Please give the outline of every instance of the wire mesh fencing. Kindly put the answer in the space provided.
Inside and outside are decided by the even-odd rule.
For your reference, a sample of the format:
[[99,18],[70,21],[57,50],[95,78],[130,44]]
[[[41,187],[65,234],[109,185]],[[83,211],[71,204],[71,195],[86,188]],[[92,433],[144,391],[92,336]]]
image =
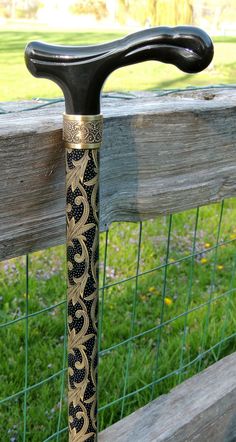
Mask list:
[[[129,224],[123,231],[117,226],[107,234],[104,249],[104,276],[101,300],[100,317],[100,333],[102,344],[100,355],[100,423],[101,427],[118,420],[161,394],[165,393],[180,382],[193,375],[225,355],[235,350],[235,245],[236,231],[233,218],[234,209],[234,200],[215,205],[141,223],[132,228]],[[125,269],[127,277],[123,278],[121,268]]]
[[[109,231],[100,234],[100,295],[99,318],[99,425],[101,430],[157,397],[216,361],[236,350],[236,305],[235,301],[236,281],[236,250],[235,199],[230,199],[217,204],[138,223],[114,223]],[[1,439],[12,441],[67,441],[67,370],[66,316],[65,247],[59,246],[54,248],[0,263],[1,292],[0,297],[0,342],[1,350],[0,379],[1,383],[0,414]]]

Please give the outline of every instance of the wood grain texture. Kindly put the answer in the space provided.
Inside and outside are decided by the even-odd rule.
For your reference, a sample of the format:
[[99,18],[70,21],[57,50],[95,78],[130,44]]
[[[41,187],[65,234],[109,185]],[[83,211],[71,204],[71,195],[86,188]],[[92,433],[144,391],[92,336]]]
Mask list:
[[98,440],[100,442],[174,442],[232,442],[236,440],[236,352],[211,366],[199,374],[182,383],[168,394],[157,399],[100,433]]
[[[100,230],[105,230],[113,221],[135,221],[153,218],[159,215],[177,212],[218,201],[236,195],[236,89],[225,88],[174,93],[161,97],[151,93],[134,94],[117,99],[115,94],[103,99],[104,126],[104,140],[101,152]],[[64,152],[61,141],[62,114],[64,107],[63,102],[46,108],[25,112],[18,111],[29,106],[37,106],[33,101],[19,103],[2,103],[1,108],[14,113],[0,115],[0,259],[4,259],[65,242],[65,193]]]

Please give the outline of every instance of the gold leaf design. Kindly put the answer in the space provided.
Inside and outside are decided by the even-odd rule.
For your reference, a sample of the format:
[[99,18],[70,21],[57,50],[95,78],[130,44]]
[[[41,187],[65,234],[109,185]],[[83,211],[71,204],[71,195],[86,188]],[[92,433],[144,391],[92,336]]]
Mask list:
[[67,150],[67,164],[66,168],[67,174],[66,182],[67,188],[67,226],[68,270],[68,349],[69,365],[68,369],[69,381],[69,428],[70,442],[86,441],[87,439],[96,441],[96,388],[97,368],[96,364],[97,356],[97,307],[98,283],[97,279],[98,267],[98,151],[78,150]]

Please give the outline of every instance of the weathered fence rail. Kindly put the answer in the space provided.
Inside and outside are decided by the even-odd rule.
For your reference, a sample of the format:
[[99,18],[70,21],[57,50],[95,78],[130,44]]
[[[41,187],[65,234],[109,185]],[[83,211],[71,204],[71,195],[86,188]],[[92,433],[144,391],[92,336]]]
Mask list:
[[199,374],[192,377],[174,389],[168,394],[160,397],[104,431],[100,434],[99,442],[110,442],[114,441],[119,442],[185,442],[232,442],[236,440],[236,353],[234,353],[211,366]]
[[[186,91],[158,97],[153,93],[134,94],[133,98],[103,98],[103,111],[105,118],[104,142],[101,154],[101,230],[105,229],[111,222],[121,220],[134,221],[152,218],[160,214],[172,213],[211,203],[236,195],[236,89],[211,89],[207,90]],[[20,113],[19,109],[37,106],[38,103],[26,102],[22,103],[1,103],[1,109],[14,112],[0,115],[0,260],[65,242],[64,152],[61,141],[62,114],[63,104],[54,104],[49,107]]]
[[[177,212],[218,201],[236,195],[236,89],[211,89],[177,92],[161,97],[149,92],[126,97],[108,97],[103,100],[105,123],[104,143],[101,152],[101,230],[105,229],[114,221],[135,221],[153,218],[158,215]],[[64,151],[61,140],[62,119],[61,115],[64,104],[58,103],[38,110],[38,102],[1,103],[0,131],[0,260],[13,257],[65,242],[65,228]],[[236,409],[235,354],[224,359],[202,373],[190,379],[165,396],[158,399],[100,434],[99,440],[104,441],[188,441],[232,441],[236,432],[234,421]],[[20,112],[30,106],[33,110]]]

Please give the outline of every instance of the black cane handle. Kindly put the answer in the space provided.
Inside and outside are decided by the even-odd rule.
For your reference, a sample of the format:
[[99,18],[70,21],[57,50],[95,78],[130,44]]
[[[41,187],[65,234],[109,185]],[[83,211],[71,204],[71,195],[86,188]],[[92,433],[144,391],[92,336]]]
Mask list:
[[186,73],[195,73],[204,70],[209,64],[213,57],[213,45],[209,36],[202,30],[195,27],[182,26],[173,28],[167,27],[161,27],[146,29],[110,43],[88,46],[68,46],[52,45],[39,42],[32,42],[27,45],[25,54],[27,66],[31,73],[37,77],[49,78],[58,84],[61,88],[65,97],[66,113],[71,114],[95,115],[100,113],[100,93],[104,82],[111,72],[118,68],[132,64],[149,60],[155,60],[174,65]]

